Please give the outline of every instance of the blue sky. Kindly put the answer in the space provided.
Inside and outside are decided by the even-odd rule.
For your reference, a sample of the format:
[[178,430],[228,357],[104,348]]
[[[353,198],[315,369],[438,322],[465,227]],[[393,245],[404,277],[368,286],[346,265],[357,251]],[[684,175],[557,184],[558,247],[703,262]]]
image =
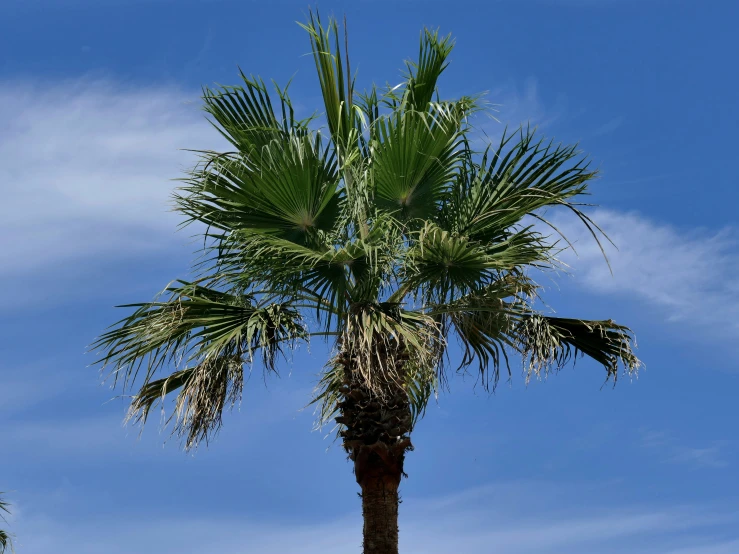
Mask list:
[[[590,0],[433,2],[320,2],[322,13],[348,14],[352,60],[361,84],[397,82],[403,60],[415,56],[421,26],[438,26],[458,37],[452,63],[440,86],[447,96],[488,90],[503,123],[535,122],[545,134],[567,142],[579,141],[604,173],[594,187],[595,217],[620,247],[609,252],[615,274],[611,277],[589,238],[567,217],[557,219],[579,242],[573,274],[550,286],[548,299],[561,315],[589,318],[611,317],[635,328],[645,369],[636,380],[603,387],[603,370],[586,361],[526,387],[519,372],[490,397],[469,379],[456,378],[417,428],[402,490],[401,545],[403,553],[616,553],[725,554],[739,552],[739,449],[735,398],[739,385],[739,296],[735,161],[739,75],[733,68],[739,5],[729,1]],[[337,443],[312,429],[313,411],[303,409],[327,354],[322,343],[300,351],[278,379],[251,378],[241,407],[228,416],[218,440],[188,456],[153,423],[143,432],[121,426],[126,403],[101,382],[84,349],[104,327],[122,315],[112,305],[149,299],[173,278],[186,277],[197,246],[186,232],[174,232],[178,217],[167,212],[172,181],[192,159],[178,148],[217,148],[221,142],[197,110],[200,84],[236,82],[236,67],[283,83],[294,74],[293,95],[304,114],[320,107],[307,38],[295,23],[308,9],[304,2],[76,0],[5,0],[0,7],[0,210],[0,286],[4,292],[0,318],[0,490],[8,490],[16,512],[11,522],[21,553],[359,553],[359,503],[351,469]],[[488,134],[500,134],[503,124],[488,123]]]

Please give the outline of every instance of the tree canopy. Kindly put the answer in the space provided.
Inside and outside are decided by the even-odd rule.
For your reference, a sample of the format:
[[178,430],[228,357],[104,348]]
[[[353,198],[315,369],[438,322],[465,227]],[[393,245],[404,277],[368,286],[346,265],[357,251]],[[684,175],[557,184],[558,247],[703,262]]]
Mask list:
[[502,374],[511,375],[510,355],[521,356],[526,378],[557,370],[582,353],[604,366],[608,379],[639,368],[630,330],[610,320],[591,321],[556,316],[540,308],[541,287],[533,280],[536,273],[562,270],[558,255],[571,246],[546,216],[553,209],[567,210],[588,228],[596,241],[603,236],[580,202],[597,173],[577,148],[542,139],[529,127],[504,132],[500,141],[485,144],[477,122],[491,109],[482,95],[447,99],[437,87],[454,45],[452,38],[427,29],[422,32],[417,60],[407,63],[401,84],[358,91],[335,19],[325,24],[313,13],[306,24],[324,104],[323,114],[298,118],[287,87],[269,87],[262,79],[240,73],[240,85],[203,88],[204,108],[212,124],[231,145],[230,151],[197,151],[198,163],[187,173],[173,200],[185,223],[202,224],[204,248],[193,280],[172,282],[155,301],[126,305],[131,313],[102,335],[93,347],[103,351],[101,363],[125,390],[135,389],[129,417],[141,422],[170,394],[175,398],[171,421],[190,449],[219,429],[224,409],[240,399],[245,375],[256,363],[271,373],[296,345],[319,337],[334,346],[315,397],[325,422],[337,415],[348,358],[352,360],[354,377],[381,397],[390,382],[407,391],[415,421],[422,413],[434,391],[443,386],[450,371],[476,371],[483,386],[494,388]]

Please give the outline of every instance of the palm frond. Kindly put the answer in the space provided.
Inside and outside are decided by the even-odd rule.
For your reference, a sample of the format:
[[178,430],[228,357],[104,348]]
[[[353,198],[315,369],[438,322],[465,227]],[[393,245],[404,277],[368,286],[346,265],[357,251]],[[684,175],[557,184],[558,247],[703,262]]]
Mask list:
[[501,273],[523,267],[552,264],[552,248],[540,234],[528,228],[512,231],[509,237],[493,244],[481,243],[442,229],[434,223],[428,222],[413,236],[414,240],[405,255],[401,288],[409,290],[435,304],[443,303],[483,289],[500,279]]
[[523,355],[527,377],[543,375],[552,370],[560,369],[579,354],[587,356],[603,366],[607,372],[607,378],[616,380],[621,366],[628,375],[636,372],[642,364],[633,352],[634,342],[633,334],[627,327],[616,324],[613,320],[592,321],[545,316],[540,314],[528,314],[520,317],[510,336],[513,340],[518,351]]
[[425,28],[421,33],[421,37],[418,60],[414,62],[407,62],[407,69],[406,100],[411,110],[420,111],[425,111],[437,89],[437,81],[448,65],[447,60],[453,49],[454,42],[450,34],[440,38],[438,30],[434,31]]
[[[363,120],[365,123],[365,127],[371,131],[374,127],[375,122],[380,118],[380,99],[377,92],[377,87],[373,85],[369,92],[357,93],[356,105],[363,115]],[[365,151],[365,155],[369,154]]]
[[320,15],[311,11],[309,15],[309,20],[306,24],[298,23],[302,28],[308,32],[325,108],[325,113],[331,137],[336,147],[342,167],[348,167],[358,152],[358,131],[354,125],[355,117],[353,102],[353,85],[350,74],[345,75],[337,21],[331,17],[327,26],[322,25]]
[[381,117],[375,124],[377,135],[372,164],[372,176],[376,203],[379,208],[398,215],[401,219],[428,218],[439,209],[439,204],[448,190],[461,161],[462,128],[465,110],[456,105],[440,105],[431,113],[411,111],[404,112],[398,111],[388,116]]
[[5,554],[8,549],[12,552],[14,552],[13,547],[11,536],[4,530],[0,530],[0,554]]
[[[244,364],[251,364],[255,354],[260,354],[265,369],[274,370],[277,357],[284,353],[284,349],[307,337],[299,312],[288,303],[258,302],[255,297],[245,294],[233,294],[182,281],[166,289],[170,297],[164,301],[126,306],[137,308],[133,314],[121,321],[97,340],[92,348],[105,350],[100,362],[104,369],[109,366],[114,382],[122,379],[124,390],[132,387],[143,368],[143,381],[131,407],[130,417],[141,422],[145,422],[151,408],[172,391],[179,390],[176,406],[176,431],[186,437],[186,448],[194,447],[220,426],[222,412],[228,402],[236,402],[242,393]],[[166,379],[154,380],[155,372],[170,366],[175,372]]]
[[610,320],[594,321],[554,317],[538,313],[530,305],[537,296],[538,286],[521,273],[507,273],[499,280],[478,291],[473,292],[456,300],[431,307],[427,313],[449,322],[464,348],[460,368],[466,368],[476,360],[483,386],[495,388],[499,379],[503,363],[510,376],[509,352],[522,355],[527,380],[534,376],[538,377],[560,369],[579,355],[585,355],[604,367],[608,378],[617,379],[620,367],[628,374],[634,374],[642,364],[634,353],[635,342],[631,330]]
[[458,371],[464,371],[476,362],[481,382],[484,388],[495,388],[499,380],[501,371],[505,369],[510,376],[509,358],[507,351],[512,345],[508,335],[511,325],[510,312],[520,310],[522,306],[526,306],[529,298],[535,296],[537,287],[528,277],[517,271],[502,273],[485,286],[449,301],[429,304],[427,313],[441,321],[444,329],[450,329],[459,341],[462,348],[462,358],[458,365]]
[[247,157],[240,154],[225,155],[211,152],[201,152],[201,161],[184,181],[186,185],[180,188],[175,196],[177,210],[189,217],[188,222],[197,221],[214,228],[228,232],[243,229],[252,229],[267,233],[277,233],[295,240],[305,240],[306,234],[315,229],[332,229],[338,213],[341,197],[335,160],[330,151],[321,144],[320,134],[313,137],[292,135],[280,140],[274,140],[264,145],[258,152]]
[[392,281],[399,252],[402,247],[402,232],[392,218],[379,214],[372,222],[366,234],[348,239],[340,235],[318,232],[311,234],[311,239],[305,243],[296,243],[278,236],[247,231],[233,233],[213,248],[213,255],[203,273],[207,275],[218,275],[232,285],[260,283],[274,291],[282,291],[287,296],[298,294],[308,295],[307,302],[313,302],[319,321],[323,315],[334,316],[344,314],[351,302],[370,301],[382,296],[381,291]]
[[255,153],[275,140],[283,140],[294,135],[303,136],[309,133],[308,126],[313,117],[297,119],[288,91],[289,84],[283,88],[273,84],[279,100],[279,111],[275,111],[267,86],[260,78],[248,77],[240,71],[243,86],[221,86],[215,89],[204,87],[202,95],[204,102],[204,110],[214,118],[212,122],[223,136],[240,152],[247,155]]
[[[474,239],[493,243],[506,239],[510,234],[510,228],[519,225],[528,215],[549,224],[540,211],[545,208],[561,206],[572,210],[586,225],[597,241],[599,230],[571,199],[587,193],[589,182],[597,176],[597,171],[590,170],[588,160],[579,154],[576,146],[555,145],[542,139],[535,140],[535,130],[521,128],[518,133],[504,134],[496,150],[486,149],[479,163],[471,162],[469,152],[466,157],[464,171],[460,172],[447,204],[443,208],[440,218],[443,227]],[[555,232],[561,235],[556,227],[551,226]]]

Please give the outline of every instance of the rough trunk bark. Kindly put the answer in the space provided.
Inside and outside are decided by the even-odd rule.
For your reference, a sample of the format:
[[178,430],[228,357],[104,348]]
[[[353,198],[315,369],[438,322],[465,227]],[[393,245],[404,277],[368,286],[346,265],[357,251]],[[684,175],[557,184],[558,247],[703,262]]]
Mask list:
[[341,433],[344,439],[344,446],[354,464],[355,477],[361,489],[364,524],[363,540],[364,554],[398,554],[398,526],[399,486],[403,473],[404,460],[406,451],[412,448],[409,436],[411,425],[411,415],[407,395],[401,387],[393,388],[383,398],[379,398],[361,385],[347,380],[343,388],[344,400],[340,403],[341,417],[336,420],[346,428]]
[[400,476],[383,474],[383,461],[370,462],[370,475],[365,476],[361,485],[362,504],[364,524],[363,531],[363,554],[398,554],[398,514],[399,502],[398,489]]

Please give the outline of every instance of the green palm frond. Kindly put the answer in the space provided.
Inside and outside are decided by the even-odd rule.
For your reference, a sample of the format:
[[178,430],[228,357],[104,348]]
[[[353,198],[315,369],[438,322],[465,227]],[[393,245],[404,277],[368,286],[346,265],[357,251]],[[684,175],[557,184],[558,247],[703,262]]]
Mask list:
[[310,234],[310,240],[300,244],[273,234],[262,234],[246,230],[233,233],[212,248],[213,256],[204,262],[206,275],[218,274],[229,283],[245,285],[259,283],[276,292],[281,291],[287,295],[298,293],[309,296],[303,300],[310,303],[320,300],[315,306],[319,320],[323,311],[335,315],[346,312],[350,303],[377,299],[392,277],[402,244],[402,230],[391,217],[378,213],[365,234],[348,239],[336,234],[318,232]]
[[528,277],[518,272],[507,272],[483,287],[451,300],[429,305],[429,315],[437,318],[458,340],[462,348],[462,357],[458,366],[459,370],[464,370],[476,362],[483,387],[496,388],[503,367],[510,374],[508,352],[513,345],[508,335],[512,323],[510,312],[520,310],[527,305],[530,298],[535,296],[537,287]]
[[[372,133],[375,127],[375,122],[380,118],[380,107],[381,103],[380,98],[378,95],[377,87],[373,85],[369,92],[360,93],[356,93],[356,106],[361,111],[365,125],[370,131]],[[371,134],[370,139],[375,139],[375,135]],[[365,155],[368,155],[368,151],[364,151]]]
[[513,232],[505,239],[493,244],[477,242],[464,235],[459,235],[442,229],[434,223],[427,222],[415,237],[414,245],[406,253],[402,288],[415,291],[428,301],[437,304],[449,301],[482,289],[499,280],[503,272],[526,266],[536,267],[553,265],[553,246],[547,243],[546,238],[528,227]]
[[380,118],[375,124],[378,140],[374,146],[373,161],[373,182],[377,207],[398,214],[401,219],[428,218],[438,210],[440,202],[448,190],[461,162],[462,148],[462,136],[465,112],[456,105],[440,105],[432,113],[409,111],[397,111],[392,115]]
[[542,139],[536,139],[534,130],[521,128],[518,133],[504,133],[496,150],[486,149],[479,163],[467,162],[440,217],[444,227],[482,241],[497,242],[510,236],[510,229],[519,224],[528,215],[549,224],[541,213],[542,208],[562,206],[573,211],[589,229],[597,241],[597,226],[570,199],[586,194],[588,185],[597,175],[597,171],[590,170],[588,160],[581,156],[576,146],[555,145]]
[[283,140],[293,135],[301,136],[308,134],[308,126],[313,118],[297,119],[288,91],[289,84],[283,88],[273,84],[279,100],[279,111],[275,111],[267,86],[261,79],[248,77],[241,71],[243,86],[224,86],[214,89],[204,87],[203,92],[204,110],[214,118],[213,123],[222,135],[240,152],[246,154],[256,153],[265,146],[276,140]]
[[0,554],[4,554],[9,548],[12,553],[14,551],[13,548],[11,537],[6,531],[0,529]]
[[527,380],[534,376],[539,377],[560,369],[579,355],[585,355],[604,367],[609,378],[617,379],[620,367],[629,374],[636,372],[641,365],[633,350],[634,339],[631,330],[612,321],[591,321],[547,316],[532,309],[532,303],[538,293],[538,286],[523,274],[509,273],[499,280],[478,291],[473,292],[456,300],[435,306],[429,313],[440,318],[451,326],[464,349],[460,368],[465,368],[477,361],[481,381],[485,387],[495,388],[504,366],[510,377],[509,353],[522,355]]
[[[227,401],[236,402],[240,397],[243,380],[243,365],[252,363],[255,354],[259,354],[265,369],[274,370],[277,357],[307,336],[300,313],[288,303],[265,303],[248,294],[234,294],[205,287],[199,284],[180,281],[178,285],[168,287],[165,291],[169,296],[165,301],[130,305],[137,310],[99,338],[92,348],[105,350],[106,354],[99,361],[104,368],[109,367],[114,382],[122,379],[124,389],[129,388],[142,370],[144,375],[140,393],[134,397],[130,417],[144,422],[151,408],[169,392],[180,390],[177,402],[177,430],[186,435],[188,448],[196,445],[220,425],[220,415]],[[170,378],[153,381],[156,372],[170,366],[174,372]]]
[[349,244],[338,246],[328,237],[317,234],[312,236],[309,244],[300,244],[276,236],[245,232],[232,234],[223,244],[218,246],[213,261],[217,266],[213,271],[237,286],[247,286],[253,283],[261,283],[276,294],[288,297],[300,295],[305,304],[313,307],[317,318],[330,317],[342,312],[349,300],[348,296],[352,283],[350,268],[366,254],[360,244]]
[[454,48],[454,42],[450,34],[440,38],[438,30],[434,31],[423,29],[421,36],[418,61],[406,63],[408,71],[406,89],[406,101],[411,109],[417,111],[425,111],[436,92],[438,79],[448,65],[448,58]]
[[320,135],[292,135],[279,140],[274,140],[262,146],[257,154],[245,155],[239,153],[224,155],[201,151],[201,161],[185,180],[186,185],[179,189],[175,197],[177,210],[186,215],[190,221],[196,221],[227,232],[244,229],[251,229],[267,233],[277,233],[295,240],[305,240],[306,234],[315,229],[332,229],[337,217],[341,198],[336,163],[331,151],[322,145]]
[[[348,72],[348,60],[343,59],[340,44],[338,22],[332,18],[325,28],[321,23],[320,14],[310,11],[308,24],[298,24],[308,32],[325,107],[325,113],[330,134],[338,152],[342,167],[348,167],[357,153],[359,133],[355,124],[356,116],[353,104],[353,83]],[[347,62],[347,70],[345,74],[344,62]]]

